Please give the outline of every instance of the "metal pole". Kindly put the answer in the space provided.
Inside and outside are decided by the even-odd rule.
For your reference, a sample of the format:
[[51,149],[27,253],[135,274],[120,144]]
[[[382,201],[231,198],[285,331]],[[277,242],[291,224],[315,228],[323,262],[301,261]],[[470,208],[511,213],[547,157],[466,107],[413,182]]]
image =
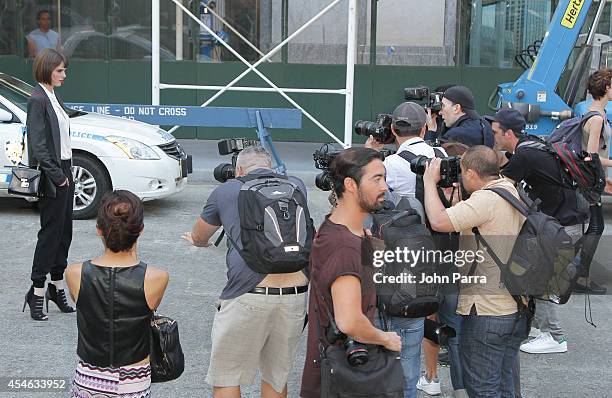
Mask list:
[[590,30],[589,33],[586,43],[585,43],[587,46],[592,45],[597,29],[601,16],[608,1],[600,0],[600,3],[597,12]]
[[[278,88],[287,93],[301,93],[324,94],[335,94],[346,95],[346,89],[312,89],[290,88]],[[160,83],[159,85],[160,89],[175,89],[198,90],[213,90],[215,91],[223,89],[225,86],[195,85],[168,84]],[[276,92],[275,88],[257,87],[232,87],[227,89],[227,91],[259,92]]]
[[[234,49],[222,39],[213,31],[184,7],[179,4],[177,0],[171,0],[180,6],[188,15],[225,47],[237,58],[249,68],[222,90],[206,102],[200,106],[205,107],[222,93],[251,71],[252,70],[263,80],[269,85],[292,105],[296,108],[302,111],[303,114],[333,139],[340,144],[345,144],[341,141],[314,117],[281,90],[275,84],[256,68],[260,64],[275,54],[287,42],[302,32],[307,27],[323,15],[341,1],[335,0],[299,29],[273,49],[264,57],[254,64],[251,64]],[[172,133],[181,126],[175,126],[167,132]]]
[[[288,0],[282,0],[282,19],[281,23],[282,23],[281,27],[282,33],[282,40],[285,40],[288,36]],[[282,48],[281,59],[283,63],[288,63],[288,47],[286,46]]]
[[376,65],[377,48],[376,50],[377,42],[377,6],[378,0],[371,0],[371,10],[370,33],[370,54],[369,65]]
[[159,87],[160,79],[160,0],[152,0],[152,20],[151,24],[152,32],[152,69],[151,67],[152,78],[151,105],[160,105],[160,91]]
[[181,9],[176,5],[175,16],[175,58],[178,62],[178,60],[183,60],[183,14]]
[[351,147],[352,143],[352,135],[353,125],[352,121],[353,117],[353,105],[354,73],[354,69],[356,57],[356,27],[357,17],[356,0],[349,0],[348,15],[348,26],[346,72],[346,89],[345,114],[344,137],[344,147],[347,148]]

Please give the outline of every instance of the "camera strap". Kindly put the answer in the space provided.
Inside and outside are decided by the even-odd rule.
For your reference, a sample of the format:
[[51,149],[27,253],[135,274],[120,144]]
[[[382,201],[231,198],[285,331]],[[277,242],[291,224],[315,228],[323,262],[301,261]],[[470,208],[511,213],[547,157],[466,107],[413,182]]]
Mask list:
[[[325,336],[325,332],[321,324],[319,307],[315,302],[314,306],[315,312],[315,317],[317,324],[317,330],[320,343],[320,352],[323,356],[325,346],[326,347],[331,345],[327,340]],[[325,308],[328,318],[330,324],[335,321],[332,314],[327,305],[324,296],[320,292],[315,281],[314,273],[310,278],[310,283],[315,293],[321,300],[322,304]]]

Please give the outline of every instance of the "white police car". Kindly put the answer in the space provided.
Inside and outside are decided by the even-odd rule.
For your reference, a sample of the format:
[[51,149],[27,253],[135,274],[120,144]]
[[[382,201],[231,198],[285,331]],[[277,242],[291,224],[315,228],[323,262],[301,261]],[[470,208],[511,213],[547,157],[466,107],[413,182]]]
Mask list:
[[[73,175],[75,183],[74,210],[74,218],[87,218],[95,215],[104,193],[113,189],[123,189],[131,191],[144,200],[162,198],[181,191],[187,186],[187,174],[191,171],[191,156],[186,155],[173,136],[160,128],[141,122],[110,116],[75,111],[71,118],[71,140],[73,151]],[[0,72],[0,196],[8,196],[7,190],[10,180],[12,167],[26,160],[22,145],[22,135],[25,129],[27,101],[34,87],[13,77]]]

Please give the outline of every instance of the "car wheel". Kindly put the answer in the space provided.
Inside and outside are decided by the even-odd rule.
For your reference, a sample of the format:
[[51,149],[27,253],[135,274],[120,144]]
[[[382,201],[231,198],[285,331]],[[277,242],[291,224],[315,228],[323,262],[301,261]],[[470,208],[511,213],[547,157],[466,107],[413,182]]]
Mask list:
[[73,158],[73,164],[72,171],[75,187],[75,191],[73,203],[73,219],[85,219],[90,218],[96,215],[102,198],[105,193],[111,189],[111,185],[104,168],[99,162],[87,156],[79,154],[75,154]]

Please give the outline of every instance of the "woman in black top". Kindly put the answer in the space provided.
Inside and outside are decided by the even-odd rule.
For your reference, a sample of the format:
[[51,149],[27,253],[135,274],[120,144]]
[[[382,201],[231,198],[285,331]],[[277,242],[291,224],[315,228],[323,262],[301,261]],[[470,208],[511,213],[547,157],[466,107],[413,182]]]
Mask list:
[[[32,285],[25,297],[25,301],[22,311],[29,305],[31,318],[38,321],[46,321],[48,316],[43,313],[43,294],[48,307],[48,300],[54,301],[60,310],[67,313],[74,312],[74,308],[69,305],[64,290],[63,276],[67,263],[67,258],[72,236],[72,216],[74,189],[71,168],[70,122],[63,103],[55,94],[54,88],[62,85],[66,76],[67,60],[63,55],[52,49],[46,49],[38,54],[33,65],[34,78],[38,83],[27,104],[27,123],[28,161],[31,166],[39,165],[44,179],[41,182],[44,196],[39,199],[40,219],[40,230],[34,256],[31,275]],[[50,273],[52,282],[48,284],[46,295],[44,291],[46,276]]]
[[85,397],[94,396],[102,398],[127,396],[137,398],[150,396],[151,372],[149,362],[149,352],[150,324],[152,312],[159,306],[168,282],[168,272],[148,265],[138,259],[136,242],[143,230],[143,205],[140,199],[128,191],[114,191],[103,198],[97,217],[97,231],[105,247],[104,255],[80,264],[71,264],[66,271],[66,279],[70,293],[76,304],[77,310],[78,342],[77,353],[80,359],[72,387],[72,397]]

